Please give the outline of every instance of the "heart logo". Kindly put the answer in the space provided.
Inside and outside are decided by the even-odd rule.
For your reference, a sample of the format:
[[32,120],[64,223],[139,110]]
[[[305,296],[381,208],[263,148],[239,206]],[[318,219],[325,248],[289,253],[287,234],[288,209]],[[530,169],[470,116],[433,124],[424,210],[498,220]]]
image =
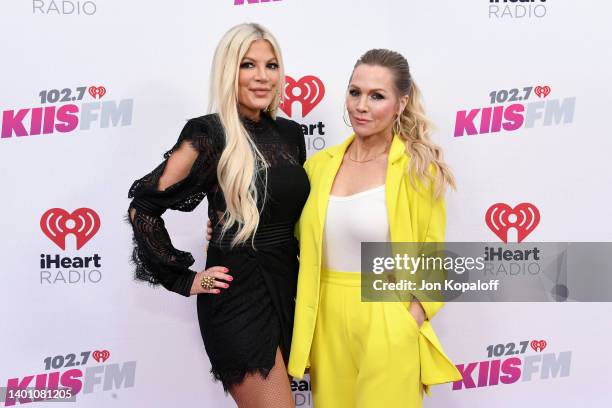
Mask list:
[[59,208],[52,208],[44,213],[40,220],[40,227],[44,234],[59,247],[65,251],[65,246],[66,236],[71,233],[76,236],[77,250],[84,246],[98,231],[101,223],[100,218],[96,212],[89,208],[80,208],[74,211],[70,214],[66,210]]
[[99,363],[101,362],[105,362],[110,356],[110,352],[107,350],[97,350],[92,353],[93,358]]
[[538,97],[543,98],[547,97],[551,92],[551,90],[550,86],[536,86],[534,90],[535,93]]
[[539,352],[543,351],[546,347],[547,346],[547,342],[544,340],[532,340],[530,344],[532,348],[533,349],[537,352]]
[[530,203],[522,203],[513,208],[504,203],[496,203],[487,210],[485,217],[486,224],[503,242],[507,243],[507,238],[508,230],[513,227],[518,231],[518,243],[522,242],[537,226],[540,220],[540,214],[536,206]]
[[101,98],[106,94],[106,88],[103,86],[97,86],[99,87],[94,86],[90,86],[88,89],[89,94],[90,94],[95,100],[97,96],[99,100]]
[[290,117],[292,116],[292,106],[293,102],[299,102],[302,106],[302,117],[306,117],[318,104],[323,99],[325,92],[325,87],[322,81],[318,78],[311,75],[301,77],[298,81],[289,76],[285,76],[285,86],[282,104],[279,106],[281,110]]

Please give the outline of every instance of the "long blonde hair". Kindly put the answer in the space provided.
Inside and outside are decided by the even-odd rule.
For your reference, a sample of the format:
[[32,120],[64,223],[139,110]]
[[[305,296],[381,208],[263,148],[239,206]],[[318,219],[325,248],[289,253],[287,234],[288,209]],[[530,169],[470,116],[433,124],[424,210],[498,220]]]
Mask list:
[[279,66],[280,80],[275,97],[266,110],[274,119],[281,101],[281,95],[284,88],[284,74],[282,56],[277,41],[269,31],[260,25],[252,23],[244,23],[231,28],[222,38],[216,49],[212,68],[210,86],[210,112],[216,112],[224,129],[225,139],[225,146],[218,163],[217,172],[218,181],[226,202],[226,210],[223,216],[223,234],[236,224],[238,228],[232,242],[232,246],[246,242],[250,238],[253,245],[254,235],[259,225],[260,215],[257,205],[258,195],[256,184],[259,171],[264,170],[264,192],[267,181],[267,162],[254,143],[240,119],[238,108],[239,73],[240,65],[252,42],[259,40],[267,40],[273,48]]
[[364,64],[388,68],[393,74],[396,91],[399,96],[409,95],[408,103],[397,119],[392,130],[405,142],[407,154],[411,157],[410,164],[407,170],[411,181],[414,185],[415,178],[433,183],[435,197],[443,196],[447,187],[456,188],[455,179],[449,167],[444,160],[441,147],[432,141],[431,134],[433,126],[430,120],[426,116],[422,101],[422,96],[410,73],[408,62],[401,54],[387,49],[372,49],[363,54],[356,63],[355,67]]

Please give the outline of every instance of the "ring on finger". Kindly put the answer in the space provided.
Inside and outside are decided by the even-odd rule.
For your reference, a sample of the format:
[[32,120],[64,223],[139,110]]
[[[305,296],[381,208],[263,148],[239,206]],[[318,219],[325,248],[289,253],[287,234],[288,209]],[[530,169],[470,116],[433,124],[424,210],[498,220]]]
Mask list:
[[204,275],[206,276],[203,276],[200,283],[202,288],[206,289],[207,290],[211,290],[215,287],[215,283],[216,281],[214,277],[208,275]]

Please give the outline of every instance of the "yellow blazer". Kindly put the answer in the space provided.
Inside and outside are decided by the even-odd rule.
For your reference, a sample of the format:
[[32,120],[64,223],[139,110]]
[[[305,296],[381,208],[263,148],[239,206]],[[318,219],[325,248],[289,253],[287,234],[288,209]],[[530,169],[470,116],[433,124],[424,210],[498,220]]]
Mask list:
[[[325,149],[307,160],[304,166],[310,181],[311,191],[295,231],[300,241],[300,263],[292,344],[288,366],[288,372],[295,377],[302,378],[306,367],[310,365],[309,358],[318,309],[322,252],[322,240],[328,200],[332,185],[346,150],[353,139],[354,134],[341,144]],[[442,199],[434,200],[431,188],[427,188],[417,180],[415,189],[411,184],[406,174],[405,170],[410,158],[405,152],[405,143],[395,135],[390,149],[386,174],[386,199],[391,241],[398,242],[444,242],[445,232],[445,205]],[[421,302],[427,318],[420,329],[419,343],[421,372],[421,381],[427,392],[429,385],[461,380],[461,374],[446,355],[429,321],[444,304],[441,302]]]

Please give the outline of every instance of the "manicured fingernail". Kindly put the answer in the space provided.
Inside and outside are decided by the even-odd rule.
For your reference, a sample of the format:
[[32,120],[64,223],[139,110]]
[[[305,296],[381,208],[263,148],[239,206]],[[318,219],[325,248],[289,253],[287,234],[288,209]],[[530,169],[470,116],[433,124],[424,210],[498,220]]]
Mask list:
[[234,280],[232,279],[234,278],[230,276],[229,275],[227,279],[230,281]]
[[217,294],[220,293],[220,289],[219,291],[218,289],[213,292]]

